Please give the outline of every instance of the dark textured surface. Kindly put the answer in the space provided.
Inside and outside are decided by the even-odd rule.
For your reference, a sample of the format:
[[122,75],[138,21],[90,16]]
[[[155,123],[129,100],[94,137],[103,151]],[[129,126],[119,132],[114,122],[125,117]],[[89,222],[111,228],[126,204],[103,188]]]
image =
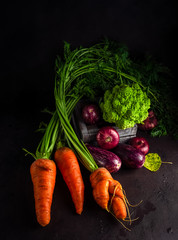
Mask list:
[[[29,170],[30,165],[33,160],[30,156],[25,157],[21,147],[25,147],[30,151],[35,151],[41,135],[35,131],[42,120],[46,121],[47,117],[39,112],[46,107],[54,108],[53,92],[54,82],[54,63],[57,54],[63,54],[63,40],[70,42],[72,47],[87,46],[97,42],[105,36],[111,39],[127,44],[132,53],[139,56],[146,52],[152,55],[158,60],[170,67],[173,73],[177,76],[177,62],[175,58],[177,54],[177,8],[176,1],[172,0],[144,1],[140,0],[118,1],[89,1],[59,1],[50,5],[48,1],[44,1],[40,4],[24,3],[23,5],[16,3],[12,4],[8,1],[1,6],[1,37],[0,41],[1,57],[1,69],[0,73],[1,85],[0,101],[1,105],[0,130],[1,147],[0,152],[0,186],[1,190],[0,199],[1,210],[0,215],[0,239],[7,240],[84,240],[141,240],[178,240],[178,205],[177,201],[178,191],[178,143],[170,137],[151,138],[146,135],[150,144],[150,151],[159,153],[164,161],[172,161],[173,165],[163,164],[158,172],[152,173],[146,169],[132,170],[123,169],[112,176],[120,181],[127,194],[129,200],[133,205],[143,199],[142,204],[133,210],[133,217],[140,217],[137,221],[132,224],[130,233],[126,230],[108,213],[97,206],[93,199],[89,179],[89,172],[81,166],[85,184],[85,199],[84,210],[81,216],[76,215],[68,190],[59,172],[58,172],[52,207],[51,223],[45,228],[40,227],[36,222],[33,195],[33,190]],[[177,88],[175,88],[177,77],[173,85],[173,94],[177,98]]]
[[177,216],[178,208],[177,198],[178,194],[178,141],[174,141],[170,137],[152,138],[140,132],[138,134],[146,137],[150,144],[150,152],[155,152],[159,153],[163,161],[172,161],[174,165],[163,164],[158,172],[153,173],[144,168],[134,170],[128,169],[122,169],[117,173],[113,174],[114,178],[120,181],[127,194],[127,197],[131,204],[135,204],[143,200],[142,204],[131,210],[133,218],[140,217],[130,226],[131,232],[126,230],[108,213],[100,208],[93,199],[92,194],[92,190],[89,181],[89,172],[81,165],[81,169],[85,185],[85,200],[83,212],[81,216],[76,215],[72,201],[68,190],[59,171],[57,173],[57,177],[52,207],[51,222],[48,226],[44,228],[40,227],[36,221],[34,206],[32,183],[30,177],[29,167],[33,160],[30,156],[25,157],[21,147],[26,147],[30,150],[34,151],[39,138],[38,134],[33,131],[37,128],[37,124],[41,119],[41,115],[36,113],[35,118],[30,113],[22,115],[9,115],[1,118],[0,132],[1,134],[1,144],[0,161],[1,159],[0,184],[1,189],[0,202],[1,207],[0,222],[1,226],[0,239],[24,239],[29,240],[33,239],[70,240],[80,240],[85,239],[89,240],[110,239],[125,239],[134,240],[141,239],[148,240],[152,239],[167,240],[174,240],[178,239],[178,220]]

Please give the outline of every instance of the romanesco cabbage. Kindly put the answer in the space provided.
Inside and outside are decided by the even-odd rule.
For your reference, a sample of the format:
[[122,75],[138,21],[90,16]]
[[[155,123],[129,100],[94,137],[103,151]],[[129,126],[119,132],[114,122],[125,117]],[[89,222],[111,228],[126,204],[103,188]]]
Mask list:
[[139,84],[135,83],[131,85],[127,85],[123,84],[119,86],[117,85],[111,90],[112,91],[108,90],[105,92],[103,102],[99,103],[103,114],[103,119],[107,122],[111,123],[115,123],[115,125],[121,129],[124,129],[132,127],[136,124],[142,123],[148,116],[148,110],[150,107],[150,100],[147,96],[146,92],[143,92],[139,85]]

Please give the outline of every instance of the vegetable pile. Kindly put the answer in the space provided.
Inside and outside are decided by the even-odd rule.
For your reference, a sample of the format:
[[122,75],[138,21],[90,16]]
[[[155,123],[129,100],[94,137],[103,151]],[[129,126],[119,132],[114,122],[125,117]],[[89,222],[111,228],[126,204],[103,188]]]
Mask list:
[[[111,173],[116,172],[121,168],[122,163],[132,168],[140,168],[148,165],[148,161],[145,161],[145,154],[138,149],[130,145],[123,146],[119,141],[119,135],[109,124],[113,123],[123,129],[132,127],[136,124],[141,124],[143,125],[148,116],[151,107],[157,115],[158,121],[159,133],[154,135],[163,135],[163,127],[168,133],[166,126],[167,123],[160,113],[163,109],[162,102],[160,105],[160,99],[151,82],[149,86],[145,80],[147,72],[140,71],[140,76],[138,73],[142,66],[137,63],[133,63],[128,57],[127,49],[106,40],[106,41],[88,48],[81,47],[72,51],[69,44],[65,42],[64,47],[64,58],[57,57],[56,62],[56,74],[54,84],[55,109],[36,150],[34,154],[25,149],[26,153],[32,155],[35,159],[31,166],[30,170],[34,191],[35,205],[37,220],[41,226],[46,226],[50,221],[50,214],[52,201],[56,178],[56,165],[62,175],[65,182],[69,189],[77,215],[83,212],[84,194],[85,188],[79,163],[79,160],[87,170],[91,172],[90,179],[91,185],[93,189],[93,196],[98,205],[112,214],[121,224],[127,228],[121,221],[133,222],[128,209],[130,205],[126,197],[126,195],[120,183],[112,178]],[[90,100],[97,99],[97,103],[100,97],[98,108],[100,108],[104,120],[108,123],[108,127],[100,130],[96,138],[98,142],[99,146],[91,146],[86,144],[79,139],[71,124],[71,118],[73,110],[80,99],[87,98]],[[81,114],[88,125],[96,124],[100,119],[99,111],[90,104]]]

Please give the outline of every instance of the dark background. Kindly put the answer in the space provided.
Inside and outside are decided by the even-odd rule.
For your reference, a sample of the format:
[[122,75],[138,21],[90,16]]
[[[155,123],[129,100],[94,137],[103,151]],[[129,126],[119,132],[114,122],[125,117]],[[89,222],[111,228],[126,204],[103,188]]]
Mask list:
[[148,1],[131,0],[127,1],[122,0],[116,1],[81,1],[59,1],[58,4],[49,4],[48,0],[42,3],[33,5],[27,3],[23,6],[15,4],[8,4],[1,8],[2,13],[1,30],[1,79],[3,82],[3,92],[1,89],[1,101],[6,109],[7,102],[16,109],[21,108],[21,103],[26,104],[26,110],[42,104],[46,105],[51,97],[53,87],[54,71],[54,63],[57,54],[62,54],[63,48],[63,41],[69,42],[73,48],[77,47],[81,45],[88,46],[99,41],[105,37],[126,44],[131,52],[137,55],[148,53],[152,55],[155,59],[169,67],[175,76],[177,67],[176,54],[177,56],[177,10],[176,1],[170,0],[156,1],[152,0]]
[[88,46],[101,40],[105,37],[126,44],[132,53],[137,57],[149,52],[155,59],[169,67],[175,77],[172,83],[172,92],[176,101],[177,97],[177,11],[176,1],[170,0],[156,0],[145,1],[139,0],[97,1],[77,1],[61,1],[57,3],[46,1],[34,4],[28,3],[23,4],[7,3],[1,6],[1,26],[0,30],[1,64],[0,78],[1,82],[0,100],[1,106],[0,131],[1,146],[0,157],[0,185],[1,189],[0,200],[1,209],[0,218],[0,238],[4,240],[17,239],[71,239],[75,240],[88,239],[127,239],[132,240],[143,239],[178,240],[177,225],[177,218],[178,206],[176,201],[178,192],[177,187],[178,176],[176,159],[178,158],[177,142],[168,137],[156,138],[152,139],[147,135],[151,150],[159,153],[165,161],[175,161],[175,166],[171,170],[165,164],[157,174],[152,174],[145,169],[129,172],[124,170],[120,173],[119,178],[126,189],[132,202],[139,202],[142,197],[145,203],[137,209],[140,220],[134,225],[131,233],[127,232],[104,211],[97,206],[93,200],[91,189],[88,179],[90,174],[81,166],[86,186],[85,205],[84,212],[81,217],[76,216],[69,194],[60,174],[57,175],[57,179],[52,210],[52,222],[44,230],[36,223],[33,198],[33,191],[29,171],[29,167],[33,160],[30,156],[25,157],[22,151],[23,146],[34,152],[40,139],[41,135],[35,132],[40,122],[47,117],[40,112],[46,107],[54,108],[53,94],[54,74],[54,64],[56,55],[63,53],[63,41],[71,42],[71,47]]

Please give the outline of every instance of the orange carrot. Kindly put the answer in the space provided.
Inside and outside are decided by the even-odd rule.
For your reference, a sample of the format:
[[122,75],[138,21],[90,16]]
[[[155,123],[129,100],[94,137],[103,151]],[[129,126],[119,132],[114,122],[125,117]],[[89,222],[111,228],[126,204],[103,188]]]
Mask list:
[[63,177],[63,178],[67,185],[71,194],[72,199],[75,206],[76,212],[76,213],[81,214],[83,210],[84,196],[84,184],[79,165],[77,158],[73,151],[70,148],[66,147],[62,147],[55,151],[54,157],[58,167]]
[[123,199],[117,196],[115,196],[110,200],[112,201],[111,206],[112,204],[112,209],[116,218],[124,220],[127,216],[127,213],[125,203]]
[[93,188],[95,188],[95,187],[98,183],[99,181],[104,180],[108,180],[112,179],[112,177],[109,171],[105,170],[107,169],[103,167],[101,167],[97,169],[93,172],[92,173],[90,176],[90,181]]
[[110,179],[109,189],[109,193],[112,194],[113,194],[121,198],[122,199],[124,199],[124,194],[123,193],[121,184],[116,180],[112,179],[111,181]]
[[56,166],[54,162],[54,161],[47,159],[36,159],[32,164],[30,168],[30,172],[33,184],[35,203],[35,207],[37,219],[38,223],[43,227],[49,224],[51,216],[51,207],[54,189],[55,185],[56,177]]
[[99,181],[96,185],[93,190],[93,196],[95,200],[98,204],[99,205],[103,208],[107,210],[108,208],[109,194],[108,190],[109,186],[109,181],[107,180],[103,180]]
[[90,180],[93,190],[93,196],[98,205],[100,205],[100,206],[108,211],[110,211],[110,207],[111,207],[117,219],[125,219],[127,216],[127,211],[125,197],[123,193],[121,184],[118,181],[114,180],[109,172],[106,168],[99,168],[93,172],[90,176]]

